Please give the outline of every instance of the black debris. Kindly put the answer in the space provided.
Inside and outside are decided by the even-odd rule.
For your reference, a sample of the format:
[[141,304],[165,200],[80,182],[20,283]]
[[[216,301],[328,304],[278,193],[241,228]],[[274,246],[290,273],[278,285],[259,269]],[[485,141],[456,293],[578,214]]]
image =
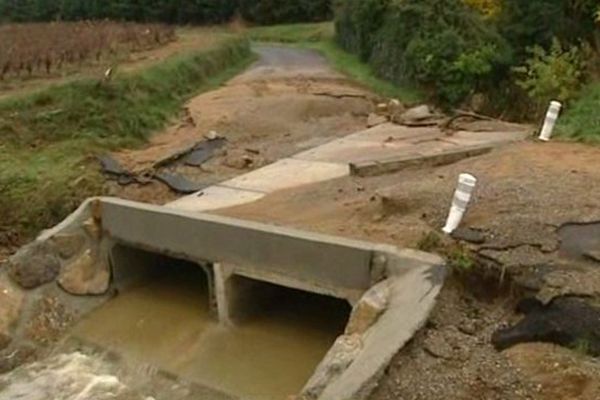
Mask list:
[[183,176],[178,174],[163,172],[155,174],[155,178],[165,184],[174,191],[179,193],[186,194],[190,194],[201,190],[210,185],[206,183],[194,182]]
[[581,298],[571,297],[561,297],[554,299],[550,304],[545,305],[535,299],[525,299],[517,306],[517,311],[526,314],[525,318],[512,327],[496,331],[492,337],[492,342],[498,350],[503,350],[520,343],[535,342],[541,342],[552,343],[567,347],[574,347],[583,348],[591,355],[600,357],[600,309],[590,304]]
[[201,143],[194,147],[194,149],[182,158],[182,162],[187,165],[196,167],[200,166],[214,156],[215,151],[225,146],[227,140],[223,138],[215,138],[215,139],[206,141]]

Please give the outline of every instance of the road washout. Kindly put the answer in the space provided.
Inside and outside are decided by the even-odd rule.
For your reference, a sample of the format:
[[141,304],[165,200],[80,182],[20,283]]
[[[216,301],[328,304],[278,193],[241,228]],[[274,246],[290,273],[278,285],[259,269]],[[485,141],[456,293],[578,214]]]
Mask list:
[[[587,222],[600,218],[598,207],[590,196],[597,183],[594,174],[598,167],[598,150],[576,145],[523,143],[484,156],[441,167],[413,168],[384,176],[364,178],[350,177],[322,184],[275,193],[256,203],[218,212],[226,215],[404,246],[421,246],[423,237],[443,224],[458,174],[468,170],[480,176],[483,184],[464,225],[483,233],[485,245],[472,250],[495,260],[494,268],[501,271],[505,265],[510,272],[531,271],[531,261],[547,260],[557,245],[555,231],[561,224]],[[310,147],[337,136],[363,129],[373,104],[367,92],[348,83],[330,70],[317,80],[293,70],[278,69],[263,63],[252,73],[260,77],[247,82],[248,75],[237,78],[221,89],[192,100],[182,121],[153,140],[145,149],[115,155],[127,168],[143,170],[159,155],[202,137],[210,130],[216,130],[231,141],[232,147],[199,170],[176,167],[177,171],[199,179],[224,179]],[[538,383],[548,381],[519,354],[532,352],[542,360],[558,357],[563,350],[552,347],[524,344],[507,352],[496,352],[489,339],[498,326],[518,320],[513,311],[514,299],[493,273],[490,280],[467,274],[467,278],[453,282],[446,287],[428,326],[398,355],[373,396],[373,400],[435,398],[535,399],[566,398],[591,389],[591,400],[598,397],[589,383],[597,379],[594,370],[589,370],[563,394],[556,388]],[[159,203],[171,200],[176,196],[155,184],[121,187],[111,184],[108,189],[120,196]],[[556,267],[547,278],[566,278],[558,293],[571,293],[583,289],[575,285],[585,271]],[[245,156],[253,158],[240,168],[236,161]],[[536,290],[557,287],[543,281]],[[588,294],[598,289],[589,278]],[[517,257],[530,248],[525,263]],[[577,365],[577,359],[568,354],[569,363]]]

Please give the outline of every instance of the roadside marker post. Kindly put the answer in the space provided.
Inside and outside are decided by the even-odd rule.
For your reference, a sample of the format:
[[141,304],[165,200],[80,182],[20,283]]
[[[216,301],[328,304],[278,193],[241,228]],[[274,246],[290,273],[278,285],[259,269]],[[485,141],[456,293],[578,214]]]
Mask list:
[[552,136],[554,129],[562,108],[562,104],[557,101],[552,101],[548,109],[545,119],[543,127],[540,134],[539,139],[546,142],[550,140]]
[[443,230],[446,234],[450,234],[456,230],[460,224],[471,200],[475,188],[477,183],[477,178],[470,174],[464,173],[459,176],[458,185],[456,189],[448,218],[445,226]]

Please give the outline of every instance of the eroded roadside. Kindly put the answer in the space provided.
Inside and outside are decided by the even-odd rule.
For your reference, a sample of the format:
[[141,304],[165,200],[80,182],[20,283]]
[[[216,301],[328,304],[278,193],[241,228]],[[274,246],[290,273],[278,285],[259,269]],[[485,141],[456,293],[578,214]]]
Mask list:
[[[299,227],[311,230],[442,252],[448,256],[454,267],[454,278],[445,287],[427,326],[396,358],[373,397],[378,400],[398,398],[407,399],[481,398],[492,399],[593,399],[599,396],[597,359],[592,357],[594,336],[593,322],[585,329],[573,332],[570,328],[584,324],[589,314],[578,314],[565,310],[547,317],[547,313],[531,313],[524,329],[517,329],[512,347],[502,352],[495,349],[492,338],[499,329],[515,324],[524,317],[516,310],[520,300],[535,298],[551,311],[565,299],[579,299],[590,308],[597,304],[600,286],[598,263],[591,258],[598,240],[588,233],[562,242],[587,244],[572,257],[561,246],[561,227],[582,224],[590,230],[590,223],[600,220],[600,207],[595,198],[600,189],[598,175],[600,149],[581,145],[562,143],[523,143],[497,150],[492,153],[439,168],[416,168],[373,178],[346,178],[329,183],[280,192],[255,203],[218,212],[226,215]],[[479,178],[479,187],[462,229],[451,240],[440,235],[458,174],[469,171]],[[557,341],[568,332],[562,348],[549,344],[517,344],[532,341]]]

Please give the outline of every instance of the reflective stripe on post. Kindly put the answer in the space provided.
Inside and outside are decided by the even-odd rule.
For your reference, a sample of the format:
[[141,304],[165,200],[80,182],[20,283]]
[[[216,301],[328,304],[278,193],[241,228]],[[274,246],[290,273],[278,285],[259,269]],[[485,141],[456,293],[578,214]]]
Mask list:
[[459,177],[459,181],[456,189],[447,222],[443,230],[445,233],[450,234],[458,228],[466,211],[477,183],[477,178],[470,174],[461,174]]
[[555,126],[562,108],[562,104],[557,101],[552,101],[547,112],[543,127],[539,137],[540,140],[545,141],[549,141],[552,136]]

